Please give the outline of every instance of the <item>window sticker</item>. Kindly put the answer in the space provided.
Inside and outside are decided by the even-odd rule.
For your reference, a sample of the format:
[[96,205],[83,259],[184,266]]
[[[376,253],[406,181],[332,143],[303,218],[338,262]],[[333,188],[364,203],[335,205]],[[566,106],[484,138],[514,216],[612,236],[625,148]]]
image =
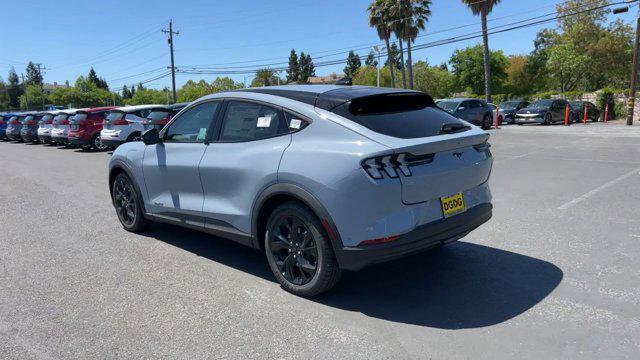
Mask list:
[[271,122],[272,118],[271,116],[267,116],[263,117],[258,117],[256,125],[256,127],[262,128],[266,128],[270,127]]
[[197,139],[200,140],[204,140],[206,138],[207,128],[200,128],[199,133]]
[[290,122],[290,126],[289,124],[290,129],[300,129],[301,125],[302,125],[302,121],[298,119],[292,119]]

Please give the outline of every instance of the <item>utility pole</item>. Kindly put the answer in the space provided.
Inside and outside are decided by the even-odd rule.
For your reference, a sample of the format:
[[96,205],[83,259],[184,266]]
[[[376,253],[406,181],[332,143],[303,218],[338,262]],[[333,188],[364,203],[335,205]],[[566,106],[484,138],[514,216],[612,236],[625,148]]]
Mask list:
[[170,20],[169,25],[169,30],[162,30],[163,33],[169,34],[168,42],[170,47],[170,51],[171,67],[170,65],[172,80],[172,87],[173,103],[176,103],[177,99],[176,95],[175,72],[174,58],[173,39],[173,35],[179,35],[179,32],[174,32],[172,28],[172,20]]
[[42,81],[40,85],[41,94],[42,102],[42,110],[44,110],[45,104],[44,90],[43,85],[44,85],[43,70],[46,70],[46,68],[43,64],[39,63],[34,64],[38,67],[38,71],[41,77],[42,77]]
[[30,109],[29,108],[29,105],[27,89],[24,78],[24,74],[22,72],[20,76],[21,76],[22,84],[24,88],[24,92],[26,104],[26,110]]
[[636,20],[636,29],[635,42],[633,52],[633,60],[632,67],[631,82],[627,108],[628,115],[626,125],[633,125],[634,111],[635,99],[637,82],[638,66],[638,53],[640,45],[640,7],[638,16]]

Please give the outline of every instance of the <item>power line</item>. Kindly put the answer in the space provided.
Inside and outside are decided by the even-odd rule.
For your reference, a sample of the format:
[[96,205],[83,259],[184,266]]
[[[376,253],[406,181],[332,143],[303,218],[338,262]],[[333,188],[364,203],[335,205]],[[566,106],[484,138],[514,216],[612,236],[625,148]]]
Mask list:
[[[498,30],[497,29],[524,22],[535,20],[549,15],[536,16],[525,20],[498,26],[491,28],[488,34],[496,34],[542,24],[552,22],[559,19],[617,5],[627,3],[626,1],[620,1],[618,2],[599,6],[571,13],[566,13],[561,15],[557,12],[551,13],[557,15],[551,18],[544,19],[514,26]],[[276,65],[284,65],[285,62],[278,63],[257,65],[259,68],[249,69],[244,69],[247,67],[232,67],[215,69],[197,68],[184,68],[177,70],[182,74],[215,74],[219,75],[226,74],[245,74],[254,73],[265,67]],[[481,37],[483,33],[474,32],[436,41],[413,46],[413,50],[419,50],[463,41]],[[340,64],[344,62],[344,59],[315,63],[314,67],[320,67]],[[271,69],[278,71],[286,70],[286,67],[277,67]],[[232,68],[238,69],[226,70]]]

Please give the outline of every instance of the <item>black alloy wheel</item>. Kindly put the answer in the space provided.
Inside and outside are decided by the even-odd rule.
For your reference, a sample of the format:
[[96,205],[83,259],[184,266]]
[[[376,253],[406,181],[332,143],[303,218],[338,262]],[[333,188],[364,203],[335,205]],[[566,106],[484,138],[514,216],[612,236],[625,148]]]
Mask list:
[[544,119],[544,124],[547,125],[551,125],[553,121],[552,116],[550,113],[546,113]]
[[150,223],[144,216],[141,203],[140,202],[136,188],[130,178],[125,173],[121,173],[117,175],[112,187],[113,203],[119,220],[125,230],[133,232],[139,232],[145,229]]
[[278,269],[285,279],[295,285],[305,285],[315,276],[318,265],[318,250],[313,236],[304,221],[293,215],[284,215],[276,220],[275,226],[269,234],[270,238],[270,249],[271,255]]
[[296,201],[289,201],[277,207],[270,215],[266,225],[264,241],[264,246],[269,266],[283,289],[299,296],[315,296],[332,288],[340,279],[341,271],[335,256],[332,245],[320,221],[313,211],[305,205]]

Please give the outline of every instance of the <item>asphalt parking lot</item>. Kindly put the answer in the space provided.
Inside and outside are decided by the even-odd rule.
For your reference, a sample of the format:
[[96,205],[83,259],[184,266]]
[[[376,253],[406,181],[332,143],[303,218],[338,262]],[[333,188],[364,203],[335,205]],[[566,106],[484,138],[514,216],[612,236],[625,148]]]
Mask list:
[[123,231],[112,209],[107,188],[106,164],[110,155],[48,146],[0,142],[0,359],[173,358],[363,358],[637,358],[640,348],[640,143],[640,128],[602,123],[570,126],[504,126],[491,134],[495,161],[491,181],[495,209],[493,220],[459,242],[438,250],[347,274],[333,291],[315,299],[298,298],[278,288],[261,253],[225,240],[167,225],[154,225],[144,236]]

